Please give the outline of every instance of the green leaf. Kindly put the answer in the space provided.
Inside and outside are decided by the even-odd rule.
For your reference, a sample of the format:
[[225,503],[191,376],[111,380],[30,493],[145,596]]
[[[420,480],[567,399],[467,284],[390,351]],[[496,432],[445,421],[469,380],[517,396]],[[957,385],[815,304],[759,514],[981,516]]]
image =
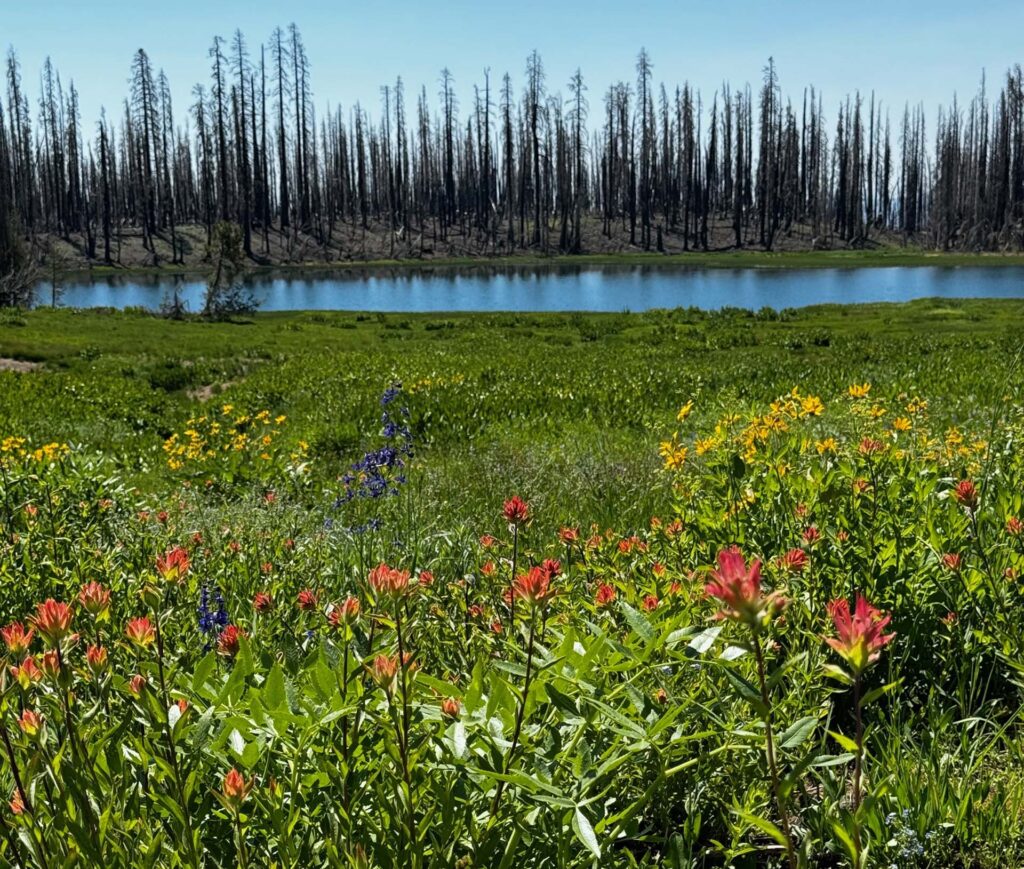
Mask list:
[[197,664],[192,680],[192,691],[198,694],[207,681],[214,670],[217,658],[216,653],[211,651],[202,659]]
[[632,631],[639,636],[645,645],[653,643],[656,637],[656,633],[650,622],[646,617],[623,600],[620,604],[620,608],[627,623]]
[[600,859],[601,855],[601,850],[595,833],[591,824],[578,806],[574,810],[572,822],[572,827],[574,832],[586,848],[593,854],[596,859]]
[[739,808],[734,808],[735,813],[743,820],[749,824],[761,830],[765,833],[773,838],[779,845],[785,846],[786,842],[785,836],[782,832],[775,824],[768,820]]
[[834,731],[829,731],[829,735],[839,743],[841,747],[847,751],[855,753],[858,749],[857,743],[852,739]]
[[262,690],[262,700],[268,709],[279,710],[287,707],[287,695],[284,672],[279,662],[275,661]]
[[688,647],[699,655],[703,655],[710,649],[722,628],[721,624],[707,628],[703,631],[688,644]]
[[781,748],[790,749],[799,747],[813,732],[817,723],[817,719],[813,717],[809,716],[800,719],[795,722],[788,728],[784,732],[779,735],[779,744]]

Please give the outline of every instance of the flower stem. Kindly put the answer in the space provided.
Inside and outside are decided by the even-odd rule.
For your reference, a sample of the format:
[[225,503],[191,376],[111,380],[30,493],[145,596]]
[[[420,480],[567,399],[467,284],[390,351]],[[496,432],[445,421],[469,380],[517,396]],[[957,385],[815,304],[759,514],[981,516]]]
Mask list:
[[767,686],[764,658],[759,636],[755,632],[753,645],[756,659],[759,684],[764,711],[763,717],[766,731],[766,752],[772,786],[775,798],[777,811],[779,812],[788,860],[790,869],[797,869],[798,864],[795,850],[793,844],[788,813],[781,786],[776,759],[770,699]]

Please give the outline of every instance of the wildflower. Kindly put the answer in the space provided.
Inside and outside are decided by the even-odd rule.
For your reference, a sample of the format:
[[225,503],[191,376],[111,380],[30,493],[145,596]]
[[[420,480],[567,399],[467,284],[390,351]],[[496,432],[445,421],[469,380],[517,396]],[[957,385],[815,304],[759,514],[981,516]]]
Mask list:
[[261,573],[265,575],[269,575],[273,570],[273,566],[272,562],[265,562],[261,564]]
[[866,397],[870,391],[871,387],[871,383],[867,382],[859,385],[855,383],[848,388],[848,393],[850,397],[857,399]]
[[26,808],[23,799],[22,794],[19,788],[15,787],[12,793],[12,797],[9,803],[11,810],[14,815],[20,815],[24,813]]
[[1010,517],[1007,521],[1006,526],[1006,530],[1008,534],[1015,537],[1019,537],[1024,531],[1024,525],[1018,517]]
[[129,689],[134,696],[139,697],[147,687],[148,682],[145,676],[141,674],[135,674],[129,682]]
[[912,421],[906,417],[897,417],[893,422],[893,430],[897,432],[907,432],[911,430],[913,426]]
[[200,593],[200,603],[198,609],[198,629],[205,634],[211,634],[223,629],[229,622],[229,617],[226,608],[224,598],[218,586],[214,589],[213,599],[215,607],[212,611],[210,605],[210,589],[204,581]]
[[617,597],[617,593],[612,585],[605,583],[600,583],[597,588],[595,594],[595,605],[598,607],[603,607],[611,603]]
[[559,538],[561,542],[567,545],[571,545],[579,540],[579,531],[577,528],[569,527],[562,527],[559,531]]
[[881,649],[894,638],[895,634],[883,634],[884,630],[891,620],[891,616],[883,613],[870,604],[862,595],[858,593],[854,611],[851,615],[849,602],[845,599],[835,600],[827,606],[838,637],[826,638],[826,642],[844,658],[858,676],[880,657]]
[[942,621],[944,625],[948,628],[952,628],[958,621],[958,614],[954,611],[950,611],[943,617]]
[[341,625],[348,625],[354,622],[359,616],[361,609],[360,601],[356,597],[348,596],[340,605],[333,608],[329,615],[329,620],[332,626],[337,627]]
[[157,513],[157,521],[161,524],[167,524],[169,518],[169,514],[166,510],[162,510]]
[[156,570],[166,582],[175,583],[181,581],[188,573],[190,566],[190,558],[188,553],[184,548],[177,546],[156,559]]
[[560,561],[553,559],[545,559],[541,566],[550,579],[553,579],[561,575],[562,570]]
[[264,613],[268,612],[272,609],[273,603],[271,595],[266,592],[258,592],[254,595],[253,602],[253,607],[256,612],[260,613]]
[[858,447],[858,451],[863,455],[868,456],[883,451],[885,447],[884,443],[876,439],[864,437]]
[[234,812],[238,812],[253,786],[255,780],[251,779],[247,782],[242,774],[233,767],[225,776],[222,788],[222,798],[227,808]]
[[398,597],[408,590],[410,576],[409,572],[390,567],[383,562],[369,572],[369,583],[377,595],[387,597]]
[[493,575],[496,569],[495,565],[493,561],[486,561],[481,567],[481,573],[486,576],[490,576]]
[[647,594],[642,601],[642,607],[644,611],[650,612],[656,609],[659,605],[659,600],[657,596],[652,594]]
[[27,652],[34,636],[34,630],[30,628],[26,631],[21,622],[13,622],[0,630],[0,635],[6,645],[8,650],[12,655],[21,656]]
[[773,592],[764,597],[761,592],[760,561],[756,559],[748,568],[739,547],[731,547],[720,552],[718,556],[718,568],[711,573],[711,580],[705,585],[705,594],[720,600],[726,605],[715,617],[747,622],[755,630],[760,628],[763,621],[784,604],[784,600],[778,592]]
[[957,503],[969,511],[973,511],[978,506],[978,492],[974,483],[970,480],[962,480],[957,485],[953,491],[953,496]]
[[155,642],[155,629],[153,623],[146,617],[141,617],[132,620],[128,623],[125,629],[125,634],[132,643],[143,649],[151,645]]
[[11,675],[16,679],[23,690],[27,690],[31,684],[37,682],[43,677],[43,673],[36,664],[35,659],[28,655],[24,660],[20,666],[10,666]]
[[84,609],[93,616],[99,618],[108,615],[110,604],[110,591],[98,582],[90,582],[81,588],[78,598],[79,602]]
[[483,534],[479,539],[480,544],[482,548],[486,549],[490,549],[496,542],[496,538],[489,534]]
[[484,612],[483,606],[479,604],[473,604],[468,607],[467,614],[470,618],[478,618],[482,616]]
[[67,604],[55,601],[51,598],[38,605],[36,615],[32,621],[36,630],[40,633],[49,644],[56,645],[70,633],[72,610]]
[[297,604],[299,609],[303,611],[310,611],[316,608],[318,603],[318,596],[316,592],[308,588],[300,591],[297,597]]
[[518,496],[514,496],[503,504],[503,516],[508,523],[513,526],[518,526],[526,524],[529,520],[529,505],[522,499]]
[[61,667],[61,662],[56,649],[52,649],[44,653],[41,658],[41,669],[43,674],[50,678],[55,678],[60,675]]
[[803,540],[806,545],[812,546],[820,540],[821,535],[819,530],[816,526],[812,525],[805,529],[802,535]]
[[824,412],[825,408],[820,398],[816,396],[808,396],[801,399],[801,413],[805,416],[819,416]]
[[456,698],[447,697],[443,700],[441,706],[442,713],[447,717],[454,718],[458,717],[461,709],[461,702]]
[[667,704],[669,698],[667,693],[664,688],[659,688],[655,693],[654,698],[658,704],[663,705]]
[[955,553],[947,553],[941,556],[941,562],[945,568],[953,572],[959,572],[962,567],[962,555]]
[[239,650],[240,639],[246,636],[245,632],[236,626],[228,624],[220,634],[217,641],[217,653],[226,657],[234,658]]
[[372,666],[371,673],[375,681],[383,688],[389,692],[399,667],[399,662],[397,656],[392,656],[381,654],[376,656]]
[[652,573],[657,577],[661,577],[665,575],[666,569],[665,565],[659,562],[655,562],[652,566]]
[[806,568],[809,562],[807,555],[802,549],[794,548],[788,551],[778,559],[777,563],[779,568],[786,573],[797,574],[802,573]]
[[838,449],[838,445],[834,437],[828,437],[823,440],[816,442],[815,447],[819,455],[823,455],[827,453],[836,453]]
[[96,645],[90,645],[87,649],[86,656],[87,665],[94,676],[97,676],[106,669],[108,658],[107,650],[104,647]]
[[39,733],[42,727],[43,723],[41,716],[31,709],[25,709],[18,720],[19,727],[30,739],[35,738]]
[[494,620],[490,626],[492,633],[497,634],[501,634],[503,631],[503,627],[500,621]]
[[417,580],[418,585],[427,588],[431,586],[434,581],[434,577],[431,571],[425,570],[419,573]]
[[521,599],[531,604],[543,602],[553,593],[549,585],[551,576],[544,568],[534,566],[526,574],[522,574],[514,581],[512,589],[512,598]]

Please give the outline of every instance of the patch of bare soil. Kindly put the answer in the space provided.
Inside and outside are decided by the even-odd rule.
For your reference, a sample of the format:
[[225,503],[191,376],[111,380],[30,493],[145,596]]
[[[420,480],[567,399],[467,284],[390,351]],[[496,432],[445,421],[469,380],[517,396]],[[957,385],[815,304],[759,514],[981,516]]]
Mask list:
[[0,357],[0,371],[12,371],[20,373],[27,373],[42,368],[41,363],[9,358]]

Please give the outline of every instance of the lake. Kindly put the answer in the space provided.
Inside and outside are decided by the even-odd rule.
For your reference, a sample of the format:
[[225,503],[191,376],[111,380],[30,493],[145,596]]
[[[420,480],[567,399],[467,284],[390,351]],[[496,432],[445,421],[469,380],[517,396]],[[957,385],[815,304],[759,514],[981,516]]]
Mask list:
[[[291,275],[258,274],[247,281],[264,310],[455,311],[613,311],[684,307],[716,309],[728,306],[756,309],[767,307],[780,309],[826,303],[896,302],[925,297],[1024,298],[1024,266],[823,268],[819,269],[695,268],[647,265],[631,267],[576,266],[499,268],[491,267],[312,271]],[[200,309],[204,283],[194,277],[111,277],[72,280],[65,285],[61,305],[158,308],[175,286],[191,312]],[[40,288],[39,304],[49,302],[49,287]]]

